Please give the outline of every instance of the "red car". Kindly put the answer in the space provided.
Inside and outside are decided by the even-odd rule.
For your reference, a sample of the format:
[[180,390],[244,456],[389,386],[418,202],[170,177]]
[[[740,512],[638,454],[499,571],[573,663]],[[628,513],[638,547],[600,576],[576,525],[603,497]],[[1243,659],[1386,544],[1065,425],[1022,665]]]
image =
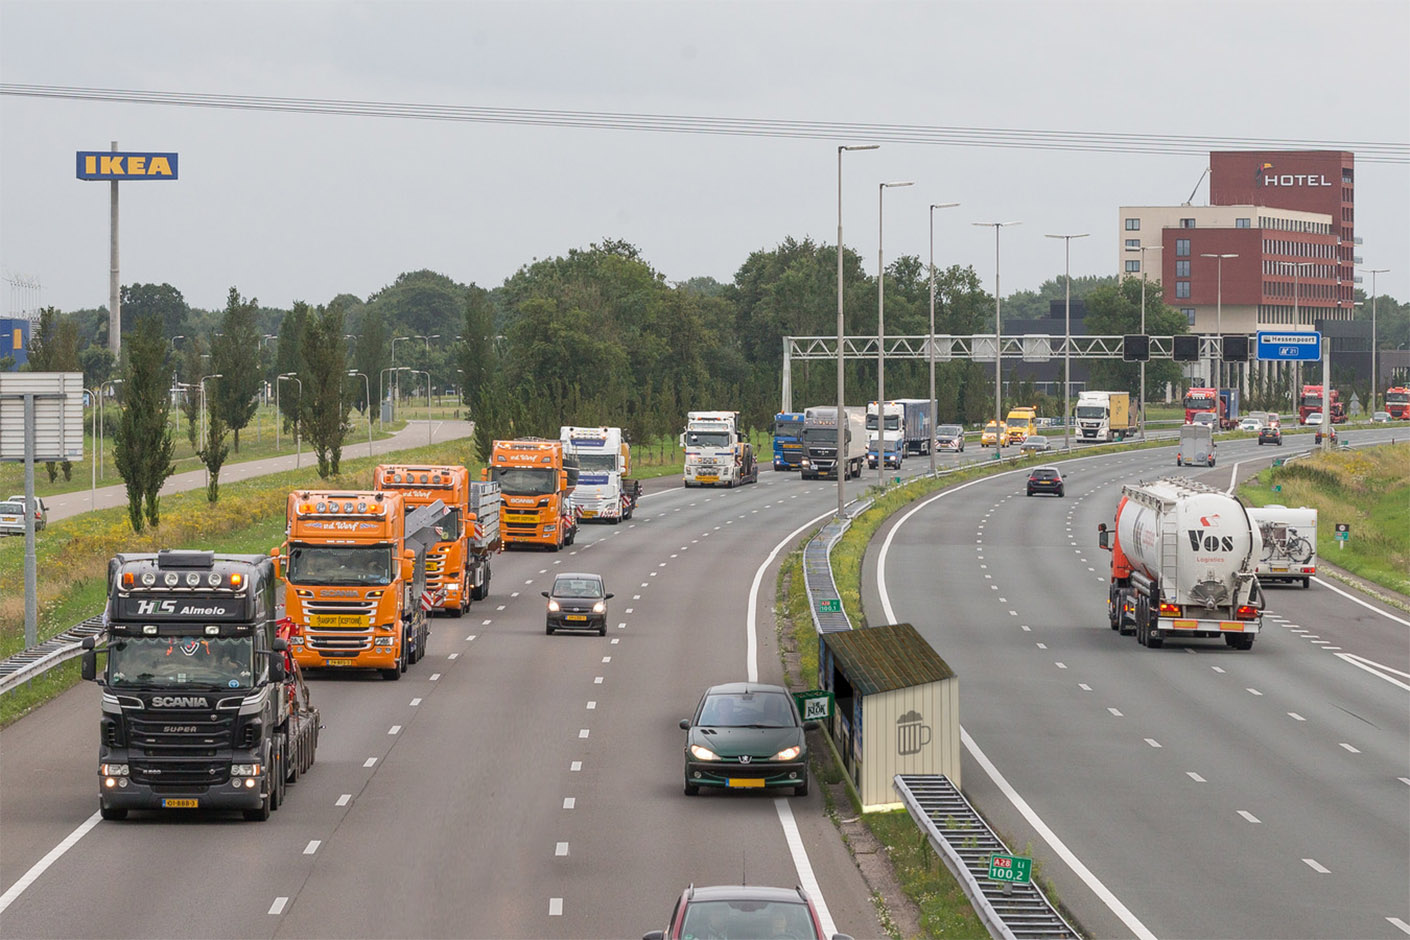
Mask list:
[[[687,938],[714,938],[718,940],[824,940],[822,924],[813,903],[800,886],[791,889],[756,886],[724,886],[696,887],[692,885],[681,894],[665,930],[646,933],[642,940],[683,940]],[[847,934],[833,934],[830,940],[852,940]]]

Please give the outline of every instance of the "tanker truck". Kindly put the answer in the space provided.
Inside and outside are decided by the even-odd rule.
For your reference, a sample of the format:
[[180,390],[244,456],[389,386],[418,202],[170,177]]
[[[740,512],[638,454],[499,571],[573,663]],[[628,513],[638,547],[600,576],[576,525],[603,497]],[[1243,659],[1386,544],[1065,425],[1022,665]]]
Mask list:
[[1108,604],[1109,626],[1123,634],[1135,634],[1140,645],[1160,648],[1167,639],[1223,637],[1231,648],[1249,650],[1261,628],[1263,601],[1255,572],[1264,547],[1259,527],[1239,499],[1193,480],[1177,477],[1123,487],[1112,531],[1103,523],[1098,528],[1098,545],[1112,554]]

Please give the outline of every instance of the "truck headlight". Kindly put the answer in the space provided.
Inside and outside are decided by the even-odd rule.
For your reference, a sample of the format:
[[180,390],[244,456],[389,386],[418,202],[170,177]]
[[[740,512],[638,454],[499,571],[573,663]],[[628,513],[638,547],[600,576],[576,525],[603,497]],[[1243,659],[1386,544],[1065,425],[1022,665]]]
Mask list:
[[257,763],[233,763],[231,766],[231,777],[251,777],[260,776],[262,769],[261,764]]
[[100,765],[100,773],[105,776],[129,776],[129,765],[125,763],[104,763]]
[[719,756],[706,747],[699,745],[691,745],[690,752],[695,759],[703,761],[715,761],[719,760]]

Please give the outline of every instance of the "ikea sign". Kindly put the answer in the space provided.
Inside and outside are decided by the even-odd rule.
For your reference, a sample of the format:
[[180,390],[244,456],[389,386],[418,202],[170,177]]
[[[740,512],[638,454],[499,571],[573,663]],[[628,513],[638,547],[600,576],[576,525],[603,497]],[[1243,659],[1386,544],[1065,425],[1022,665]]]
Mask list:
[[76,174],[78,179],[118,181],[137,180],[174,180],[178,178],[178,153],[91,151],[78,151]]

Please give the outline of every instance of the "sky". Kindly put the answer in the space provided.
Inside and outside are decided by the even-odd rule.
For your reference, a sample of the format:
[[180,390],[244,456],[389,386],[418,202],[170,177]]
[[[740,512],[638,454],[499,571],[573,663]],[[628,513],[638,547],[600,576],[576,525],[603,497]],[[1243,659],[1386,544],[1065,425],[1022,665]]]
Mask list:
[[[1365,266],[1392,269],[1377,279],[1380,293],[1410,299],[1410,69],[1410,4],[1403,0],[1118,2],[606,2],[99,2],[0,0],[0,84],[790,121],[1304,141],[1354,151],[1358,143],[1398,144],[1401,163],[1356,162],[1356,229]],[[0,95],[0,272],[7,279],[4,314],[35,302],[68,310],[107,305],[110,185],[75,179],[76,150],[177,151],[179,180],[120,184],[121,283],[172,283],[193,307],[220,309],[231,286],[269,306],[326,302],[341,292],[367,298],[405,272],[426,268],[491,289],[526,264],[611,238],[627,240],[670,282],[705,275],[727,283],[752,251],[772,249],[788,237],[837,242],[837,145],[868,142],[863,135],[827,134],[811,139],[227,110]],[[878,151],[845,154],[841,205],[845,242],[874,274],[881,241],[887,262],[905,253],[929,260],[930,203],[961,203],[934,213],[935,263],[971,265],[994,290],[995,232],[972,222],[1022,221],[1000,235],[1001,293],[1034,288],[1063,272],[1063,243],[1044,234],[1091,233],[1072,243],[1072,275],[1116,273],[1121,205],[1206,204],[1202,153],[1119,153],[886,142]],[[914,181],[914,187],[887,189],[881,209],[880,182]]]

